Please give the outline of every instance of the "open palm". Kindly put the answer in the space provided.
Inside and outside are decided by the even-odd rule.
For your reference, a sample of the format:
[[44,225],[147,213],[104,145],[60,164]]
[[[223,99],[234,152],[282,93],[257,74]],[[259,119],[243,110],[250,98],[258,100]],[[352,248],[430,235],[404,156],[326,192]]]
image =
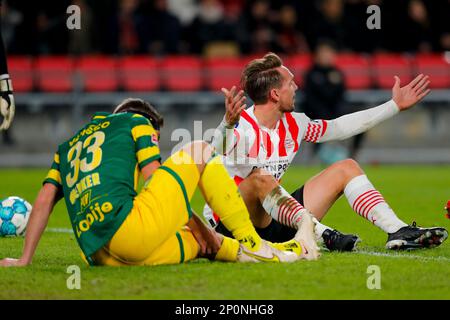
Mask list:
[[226,108],[225,119],[228,125],[233,126],[239,122],[240,116],[242,112],[246,107],[246,98],[243,90],[238,91],[235,85],[229,90],[225,88],[222,88],[222,92],[224,93],[225,97],[225,106]]
[[395,76],[395,83],[392,90],[393,99],[401,111],[411,108],[414,105],[429,93],[431,89],[428,89],[429,82],[429,77],[421,74],[404,87],[400,87],[400,80],[398,76]]

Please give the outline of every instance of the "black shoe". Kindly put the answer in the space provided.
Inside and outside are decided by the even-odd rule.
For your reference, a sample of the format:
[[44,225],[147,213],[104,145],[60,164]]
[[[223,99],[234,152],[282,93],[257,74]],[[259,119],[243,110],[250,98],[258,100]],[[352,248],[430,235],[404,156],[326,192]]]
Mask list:
[[333,251],[351,251],[355,249],[358,242],[360,242],[360,238],[358,236],[349,234],[343,234],[336,230],[332,230],[328,229],[323,232],[322,237],[325,245],[328,250]]
[[409,250],[422,248],[435,247],[441,244],[447,239],[448,235],[448,231],[444,228],[439,227],[427,228],[423,228],[417,227],[415,221],[411,226],[407,226],[400,228],[397,232],[389,234],[386,246],[387,249],[400,250]]

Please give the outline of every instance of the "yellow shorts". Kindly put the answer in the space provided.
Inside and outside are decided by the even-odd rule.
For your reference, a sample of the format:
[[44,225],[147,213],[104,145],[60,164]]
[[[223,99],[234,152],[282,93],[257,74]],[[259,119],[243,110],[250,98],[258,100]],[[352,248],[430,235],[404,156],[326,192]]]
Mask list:
[[134,200],[133,208],[124,222],[108,244],[94,254],[92,258],[96,265],[107,265],[111,266],[173,264],[182,263],[196,258],[199,251],[199,246],[189,229],[185,226],[192,214],[190,206],[190,201],[199,182],[199,173],[196,165],[190,156],[182,152],[177,152],[166,161],[162,165],[153,175],[151,179]]

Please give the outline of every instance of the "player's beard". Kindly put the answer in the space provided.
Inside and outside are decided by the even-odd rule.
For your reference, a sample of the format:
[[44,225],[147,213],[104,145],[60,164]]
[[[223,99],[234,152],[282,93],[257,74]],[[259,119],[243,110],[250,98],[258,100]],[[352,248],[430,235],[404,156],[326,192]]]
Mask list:
[[295,99],[293,98],[290,104],[286,104],[282,109],[282,112],[291,112],[295,110]]

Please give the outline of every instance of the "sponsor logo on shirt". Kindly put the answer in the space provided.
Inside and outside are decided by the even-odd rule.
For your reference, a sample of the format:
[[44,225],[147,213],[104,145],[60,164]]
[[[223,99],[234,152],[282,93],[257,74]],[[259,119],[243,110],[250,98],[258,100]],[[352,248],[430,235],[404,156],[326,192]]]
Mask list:
[[158,145],[158,138],[157,134],[152,134],[151,137],[151,142],[155,144],[156,145]]
[[289,138],[286,138],[285,143],[285,147],[288,149],[290,149],[294,147],[294,145],[295,145],[293,140]]

